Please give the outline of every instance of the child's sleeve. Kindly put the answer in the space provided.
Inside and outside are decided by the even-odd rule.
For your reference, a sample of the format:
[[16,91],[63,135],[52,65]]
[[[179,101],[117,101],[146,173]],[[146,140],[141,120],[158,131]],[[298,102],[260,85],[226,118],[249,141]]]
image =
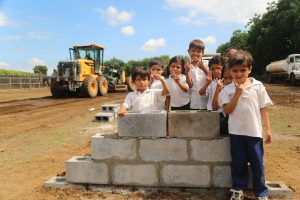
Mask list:
[[262,84],[259,91],[259,93],[258,98],[259,96],[259,102],[260,108],[263,108],[273,105],[273,104],[264,86]]
[[130,92],[125,98],[124,103],[121,105],[124,105],[127,109],[131,109],[132,105],[131,94]]
[[164,90],[160,89],[152,89],[154,93],[155,97],[155,98],[157,101],[158,102],[165,102],[166,98],[166,96],[162,96],[162,91]]
[[228,93],[225,88],[223,88],[220,93],[220,98],[221,106],[225,105],[223,104],[228,104],[229,103],[231,99],[229,94]]

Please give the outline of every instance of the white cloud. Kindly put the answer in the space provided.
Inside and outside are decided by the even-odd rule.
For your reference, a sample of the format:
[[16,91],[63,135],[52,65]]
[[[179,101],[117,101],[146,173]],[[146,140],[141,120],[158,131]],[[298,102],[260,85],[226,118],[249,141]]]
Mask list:
[[130,26],[126,26],[121,28],[121,33],[126,36],[134,35],[135,34],[135,30],[134,27]]
[[200,38],[204,43],[206,45],[212,45],[216,43],[216,38],[213,36],[208,36],[204,38]]
[[29,32],[28,35],[30,38],[40,40],[47,40],[53,38],[55,34],[54,33],[46,32],[39,31],[35,32]]
[[158,50],[160,48],[164,47],[166,44],[166,42],[164,38],[160,38],[158,39],[150,39],[146,42],[145,43],[142,47],[141,49],[144,51],[147,51],[152,52]]
[[22,37],[19,35],[7,35],[9,36],[5,36],[1,37],[1,39],[9,41],[12,41],[21,40]]
[[[204,0],[165,0],[166,6],[167,8],[185,10],[188,12],[186,17],[190,20],[185,19],[185,22],[191,20],[189,21],[200,19],[205,20],[209,19],[213,21],[220,22],[231,22],[245,24],[256,14],[261,14],[266,11],[267,3],[274,0],[233,0],[229,1],[217,0],[212,0],[208,1]],[[179,21],[180,17],[177,21]]]
[[46,65],[45,61],[36,57],[34,57],[30,59],[28,63],[29,63],[29,65],[33,66],[33,67],[37,65]]
[[109,6],[106,10],[98,9],[97,10],[100,14],[103,19],[110,25],[112,26],[116,26],[122,24],[127,23],[131,21],[134,15],[133,11],[120,11],[116,8],[112,6]]
[[0,26],[5,26],[9,24],[7,23],[9,23],[7,18],[5,14],[6,13],[4,13],[0,11]]
[[9,68],[10,66],[8,63],[1,61],[0,62],[0,68]]

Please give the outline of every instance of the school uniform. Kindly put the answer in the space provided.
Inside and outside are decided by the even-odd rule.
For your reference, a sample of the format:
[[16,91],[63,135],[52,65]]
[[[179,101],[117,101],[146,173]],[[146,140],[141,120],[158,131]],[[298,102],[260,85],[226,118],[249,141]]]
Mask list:
[[[233,184],[233,188],[238,190],[247,188],[248,180],[248,168],[247,163],[250,162],[251,169],[253,176],[253,189],[256,196],[268,196],[268,191],[265,183],[263,157],[263,144],[262,135],[263,131],[262,126],[260,109],[269,106],[273,104],[266,91],[265,88],[261,82],[252,78],[252,83],[244,89],[233,112],[229,114],[228,126],[230,138],[232,162],[231,167],[232,178]],[[234,95],[236,87],[234,83],[225,86],[221,93],[221,105],[228,104]]]
[[127,109],[133,112],[146,112],[156,110],[160,110],[158,109],[159,103],[165,102],[165,96],[162,96],[162,90],[155,90],[147,89],[144,93],[140,93],[139,91],[130,92],[126,97],[123,104]]
[[[190,98],[188,92],[183,91],[173,78],[169,77],[166,81],[167,84],[169,88],[169,92],[170,100],[171,110],[189,110],[190,108]],[[186,81],[186,76],[182,74],[181,74],[179,78],[179,81],[183,84],[188,87],[188,85]]]
[[[156,80],[156,78],[152,83],[150,87],[148,88],[150,89],[161,90],[161,91],[163,90],[163,86],[160,80]],[[165,102],[159,102],[158,105],[158,110],[165,110]]]
[[199,90],[205,85],[206,79],[206,74],[198,67],[192,66],[188,73],[191,79],[193,84],[192,88],[190,88],[190,100],[191,98],[190,107],[192,109],[206,109],[207,107],[207,103],[208,99],[207,95],[201,95],[199,94]]

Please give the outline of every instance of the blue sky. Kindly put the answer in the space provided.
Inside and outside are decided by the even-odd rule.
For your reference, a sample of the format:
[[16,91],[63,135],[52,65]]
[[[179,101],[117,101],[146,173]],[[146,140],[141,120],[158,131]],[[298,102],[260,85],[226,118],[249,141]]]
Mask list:
[[90,44],[95,43],[105,46],[105,60],[114,57],[127,61],[133,59],[140,59],[167,54],[171,56],[178,55],[186,55],[189,42],[193,39],[198,38],[204,40],[206,47],[206,52],[213,53],[219,45],[228,41],[234,30],[239,29],[246,30],[245,23],[256,13],[264,13],[268,0],[233,0],[229,1],[219,0],[154,0],[148,1],[142,0],[43,0],[0,0],[0,68],[27,71],[32,72],[32,68],[36,65],[47,65],[49,75],[60,60],[68,59],[69,55],[68,49],[74,45]]

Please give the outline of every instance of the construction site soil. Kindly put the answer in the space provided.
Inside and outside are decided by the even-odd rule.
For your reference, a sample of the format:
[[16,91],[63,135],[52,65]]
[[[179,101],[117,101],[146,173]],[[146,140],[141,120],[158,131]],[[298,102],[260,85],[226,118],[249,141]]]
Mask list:
[[[81,190],[44,188],[43,183],[52,177],[65,171],[64,162],[73,156],[90,154],[90,139],[94,134],[116,132],[116,122],[102,123],[94,122],[94,115],[99,112],[102,104],[107,103],[121,103],[127,93],[114,93],[94,98],[68,98],[58,99],[52,98],[48,87],[31,89],[0,90],[0,199],[209,199],[229,199],[225,193],[212,190],[200,193],[195,193],[164,191],[152,194],[148,194],[137,192],[122,193],[114,192],[94,192]],[[300,114],[300,86],[278,85],[265,85],[275,105],[269,108],[273,137],[272,145],[265,145],[265,165],[266,179],[270,181],[281,181],[287,184],[293,191],[293,199],[300,199],[300,124],[299,120]],[[246,199],[255,199],[251,193],[247,192]]]

